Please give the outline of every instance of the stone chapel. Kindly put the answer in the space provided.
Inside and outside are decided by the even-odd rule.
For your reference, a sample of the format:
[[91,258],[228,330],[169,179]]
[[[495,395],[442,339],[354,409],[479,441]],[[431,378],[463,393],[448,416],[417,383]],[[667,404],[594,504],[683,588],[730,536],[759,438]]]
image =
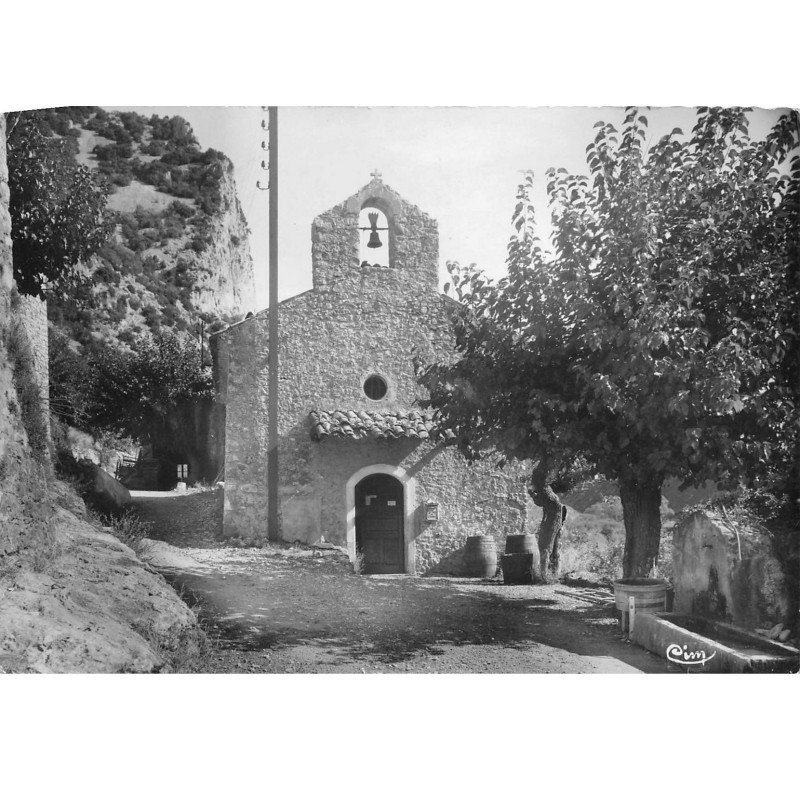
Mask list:
[[[428,360],[454,357],[451,315],[454,301],[438,291],[438,233],[436,220],[399,196],[374,173],[371,182],[351,197],[315,218],[311,229],[313,288],[279,303],[278,380],[279,538],[313,544],[325,542],[346,547],[352,560],[360,553],[365,573],[458,574],[463,570],[463,552],[466,536],[493,533],[500,553],[507,534],[532,532],[537,516],[525,489],[525,474],[511,465],[500,470],[490,458],[470,465],[444,437],[435,435],[431,415],[418,405],[424,390],[416,383],[413,362],[415,351]],[[254,545],[267,541],[268,497],[267,453],[268,407],[268,310],[262,311],[218,333],[213,340],[218,401],[225,414],[223,537],[237,544]]]

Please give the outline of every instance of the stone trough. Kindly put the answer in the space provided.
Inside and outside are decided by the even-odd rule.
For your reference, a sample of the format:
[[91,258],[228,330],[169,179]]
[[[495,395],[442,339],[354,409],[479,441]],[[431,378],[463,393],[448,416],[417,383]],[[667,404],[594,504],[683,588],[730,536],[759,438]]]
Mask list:
[[800,650],[731,625],[683,613],[661,612],[637,614],[630,638],[641,646],[692,672],[733,673],[797,672],[800,667]]

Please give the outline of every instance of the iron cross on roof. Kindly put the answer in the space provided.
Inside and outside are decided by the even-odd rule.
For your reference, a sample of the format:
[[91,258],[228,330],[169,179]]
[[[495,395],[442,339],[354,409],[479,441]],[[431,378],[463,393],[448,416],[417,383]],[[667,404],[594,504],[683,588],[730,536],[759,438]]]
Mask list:
[[371,177],[375,180],[381,180],[382,178],[382,174],[376,167],[374,171],[370,173]]

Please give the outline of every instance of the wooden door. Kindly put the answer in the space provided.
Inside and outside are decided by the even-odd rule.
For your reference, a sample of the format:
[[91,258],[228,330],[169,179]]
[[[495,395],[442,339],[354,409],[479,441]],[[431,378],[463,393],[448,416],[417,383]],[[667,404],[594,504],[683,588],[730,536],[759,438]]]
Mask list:
[[365,573],[374,574],[404,573],[404,520],[403,487],[400,481],[388,475],[376,474],[363,479],[356,487],[355,495],[356,509],[356,540],[357,550],[364,556],[363,569]]

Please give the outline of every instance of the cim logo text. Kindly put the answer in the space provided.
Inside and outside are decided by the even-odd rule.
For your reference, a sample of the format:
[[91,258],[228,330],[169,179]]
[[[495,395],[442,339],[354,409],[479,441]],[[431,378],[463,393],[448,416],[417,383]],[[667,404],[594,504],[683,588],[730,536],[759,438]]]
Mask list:
[[666,658],[673,663],[689,666],[699,666],[708,662],[716,655],[716,651],[707,656],[705,650],[690,651],[686,645],[681,646],[676,644],[670,644],[666,650]]

